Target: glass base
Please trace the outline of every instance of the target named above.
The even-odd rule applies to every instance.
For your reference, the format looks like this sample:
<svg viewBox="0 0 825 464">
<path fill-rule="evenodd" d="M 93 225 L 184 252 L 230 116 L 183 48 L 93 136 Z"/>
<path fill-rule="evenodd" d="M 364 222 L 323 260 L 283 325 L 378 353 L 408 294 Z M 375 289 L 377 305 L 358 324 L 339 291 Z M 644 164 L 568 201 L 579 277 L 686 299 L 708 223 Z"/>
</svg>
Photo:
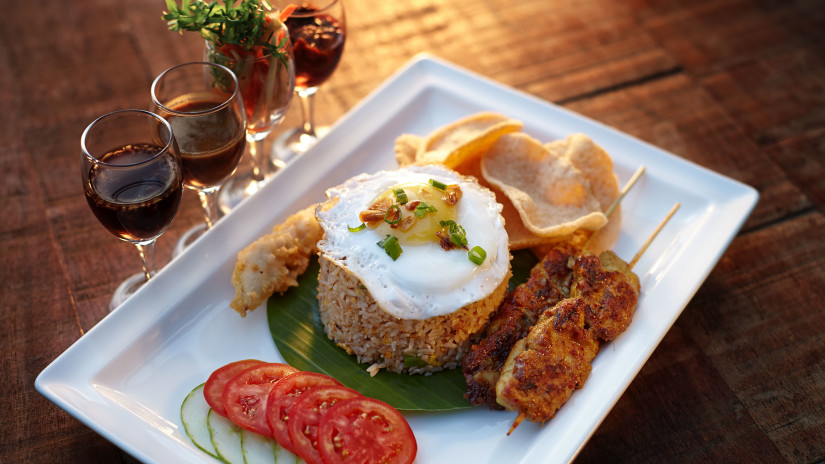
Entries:
<svg viewBox="0 0 825 464">
<path fill-rule="evenodd" d="M 183 253 L 186 249 L 202 235 L 206 232 L 207 228 L 205 222 L 192 228 L 183 234 L 174 247 L 172 254 L 173 258 L 178 256 Z"/>
<path fill-rule="evenodd" d="M 218 206 L 220 211 L 224 216 L 228 213 L 245 199 L 257 192 L 266 183 L 266 179 L 258 181 L 254 179 L 251 171 L 238 173 L 226 181 L 222 186 L 218 194 Z"/>
<path fill-rule="evenodd" d="M 275 140 L 273 147 L 272 160 L 274 165 L 279 168 L 287 164 L 297 157 L 304 153 L 317 143 L 317 141 L 325 135 L 330 129 L 325 126 L 323 127 L 317 127 L 314 135 L 304 132 L 302 128 L 296 128 L 285 132 Z"/>
<path fill-rule="evenodd" d="M 146 278 L 144 273 L 138 273 L 129 277 L 118 286 L 112 296 L 110 301 L 109 310 L 112 311 L 122 304 L 144 284 L 146 283 Z"/>
</svg>

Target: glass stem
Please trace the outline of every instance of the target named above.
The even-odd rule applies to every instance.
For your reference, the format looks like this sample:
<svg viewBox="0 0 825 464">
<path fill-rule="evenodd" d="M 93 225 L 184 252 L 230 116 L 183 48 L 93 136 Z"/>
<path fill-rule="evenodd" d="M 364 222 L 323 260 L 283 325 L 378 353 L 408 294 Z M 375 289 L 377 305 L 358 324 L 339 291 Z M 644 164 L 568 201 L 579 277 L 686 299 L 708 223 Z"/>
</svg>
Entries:
<svg viewBox="0 0 825 464">
<path fill-rule="evenodd" d="M 297 90 L 297 93 L 300 98 L 303 120 L 303 132 L 312 136 L 312 137 L 316 137 L 314 120 L 314 96 L 317 90 L 317 86 L 312 88 Z"/>
<path fill-rule="evenodd" d="M 247 142 L 250 148 L 250 153 L 252 161 L 252 179 L 257 182 L 262 182 L 268 177 L 270 169 L 269 168 L 270 163 L 268 158 L 265 154 L 264 145 L 264 139 L 256 140 L 248 137 Z"/>
<path fill-rule="evenodd" d="M 218 220 L 219 219 L 216 195 L 218 189 L 211 189 L 209 190 L 198 190 L 198 194 L 205 214 L 205 220 L 207 229 L 211 229 Z"/>
<path fill-rule="evenodd" d="M 141 244 L 137 242 L 135 245 L 141 258 L 144 275 L 146 281 L 147 281 L 156 274 L 155 248 L 155 242 L 154 240 L 150 242 Z"/>
</svg>

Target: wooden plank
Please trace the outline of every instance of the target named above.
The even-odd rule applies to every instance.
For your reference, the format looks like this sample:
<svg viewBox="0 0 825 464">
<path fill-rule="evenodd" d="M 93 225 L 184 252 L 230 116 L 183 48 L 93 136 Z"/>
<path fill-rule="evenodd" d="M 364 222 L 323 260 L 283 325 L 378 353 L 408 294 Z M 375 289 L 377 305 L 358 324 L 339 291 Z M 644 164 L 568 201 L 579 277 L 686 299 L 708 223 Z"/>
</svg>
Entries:
<svg viewBox="0 0 825 464">
<path fill-rule="evenodd" d="M 822 303 L 825 293 L 822 278 L 825 273 L 825 216 L 816 212 L 739 237 L 713 272 L 679 322 L 722 375 L 753 418 L 777 446 L 789 462 L 813 462 L 825 455 L 825 319 Z"/>
<path fill-rule="evenodd" d="M 770 54 L 783 49 L 794 42 L 794 31 L 782 23 L 780 18 L 807 2 L 752 2 L 745 0 L 730 0 L 687 2 L 665 0 L 656 2 L 639 2 L 641 7 L 636 12 L 643 26 L 673 54 L 687 70 L 698 76 L 707 75 L 736 63 L 748 61 L 766 53 Z"/>
<path fill-rule="evenodd" d="M 784 176 L 774 161 L 748 138 L 741 129 L 707 93 L 696 87 L 691 79 L 683 75 L 674 75 L 637 86 L 633 86 L 594 98 L 570 103 L 567 107 L 696 163 L 753 186 L 761 193 L 761 199 L 745 225 L 749 227 L 780 219 L 790 213 L 810 208 L 812 204 L 809 198 Z"/>
<path fill-rule="evenodd" d="M 74 119 L 81 114 L 88 121 L 99 115 L 121 107 L 147 106 L 147 83 L 140 61 L 133 59 L 134 49 L 128 35 L 117 29 L 118 24 L 112 18 L 113 10 L 103 5 L 94 6 L 94 14 L 89 13 L 90 6 L 79 8 L 47 8 L 27 2 L 20 2 L 7 7 L 26 11 L 14 11 L 18 19 L 14 24 L 2 24 L 9 28 L 4 34 L 15 38 L 6 42 L 9 50 L 7 65 L 14 70 L 16 91 L 26 95 L 26 102 L 18 108 L 17 114 L 26 126 L 39 128 L 44 131 L 51 125 Z M 25 26 L 26 32 L 18 39 L 14 31 Z"/>
<path fill-rule="evenodd" d="M 612 86 L 672 69 L 677 65 L 656 41 L 634 20 L 626 8 L 618 4 L 597 1 L 583 2 L 558 2 L 550 12 L 544 2 L 533 1 L 519 4 L 496 2 L 456 3 L 422 2 L 409 5 L 386 2 L 361 10 L 366 6 L 354 2 L 349 20 L 352 30 L 337 74 L 346 74 L 348 85 L 368 86 L 366 80 L 374 86 L 417 52 L 433 52 L 442 58 L 505 83 L 552 100 L 583 94 L 604 86 Z M 326 88 L 334 88 L 336 79 L 334 75 Z M 393 28 L 382 27 L 391 23 Z"/>
<path fill-rule="evenodd" d="M 28 97 L 44 90 L 22 67 L 31 68 L 30 64 L 17 62 L 16 50 L 0 46 L 0 61 L 9 65 L 0 67 L 0 128 L 0 171 L 3 175 L 0 185 L 0 214 L 4 219 L 0 225 L 1 248 L 0 257 L 0 299 L 2 303 L 4 324 L 0 325 L 0 349 L 5 379 L 0 388 L 4 406 L 0 421 L 6 432 L 0 448 L 0 462 L 69 462 L 122 461 L 124 453 L 81 424 L 35 391 L 33 381 L 42 370 L 81 336 L 82 331 L 74 301 L 67 263 L 61 256 L 59 243 L 52 229 L 44 191 L 62 189 L 65 179 L 55 178 L 45 185 L 38 176 L 49 171 L 49 163 L 41 164 L 33 153 L 38 153 L 40 145 L 29 146 L 23 128 L 31 119 L 20 118 L 33 102 Z M 75 162 L 72 179 L 78 178 L 77 167 L 77 136 L 68 151 Z M 9 21 L 4 23 L 4 39 L 18 27 L 26 27 L 23 23 Z M 38 123 L 40 129 L 33 132 L 35 141 L 50 133 L 51 126 Z M 14 8 L 32 7 L 37 11 L 41 6 L 26 3 L 13 5 Z M 64 157 L 67 151 L 64 146 L 52 160 Z M 27 42 L 23 34 L 23 46 L 34 45 Z"/>
<path fill-rule="evenodd" d="M 204 61 L 204 41 L 196 32 L 186 32 L 180 33 L 169 30 L 167 24 L 161 17 L 167 9 L 164 2 L 133 2 L 127 6 L 119 1 L 117 17 L 120 23 L 125 24 L 129 35 L 134 44 L 136 56 L 141 62 L 147 83 L 145 93 L 149 99 L 149 85 L 156 76 L 168 68 L 182 63 L 194 61 Z"/>
<path fill-rule="evenodd" d="M 766 435 L 746 413 L 746 408 L 726 383 L 724 378 L 709 361 L 687 332 L 683 331 L 678 324 L 667 335 L 648 362 L 582 451 L 576 462 L 607 462 L 616 463 L 661 462 L 663 457 L 673 462 L 780 462 L 782 458 Z M 727 430 L 725 434 L 718 434 L 719 429 Z"/>
<path fill-rule="evenodd" d="M 728 112 L 742 124 L 749 136 L 761 146 L 767 145 L 821 128 L 825 122 L 825 62 L 822 58 L 823 49 L 817 52 L 803 48 L 783 50 L 779 53 L 728 67 L 724 70 L 702 78 L 701 83 Z"/>
<path fill-rule="evenodd" d="M 688 74 L 695 76 L 735 119 L 742 122 L 749 136 L 761 147 L 822 126 L 825 121 L 825 46 L 825 10 L 819 2 L 811 1 L 784 2 L 764 2 L 756 5 L 744 0 L 726 0 L 695 5 L 681 2 L 666 2 L 671 9 L 667 14 L 650 16 L 641 23 L 678 61 Z M 684 5 L 676 9 L 673 4 Z M 662 9 L 660 4 L 652 9 Z M 643 10 L 640 15 L 650 15 Z"/>
<path fill-rule="evenodd" d="M 34 391 L 34 379 L 46 366 L 81 336 L 81 330 L 69 280 L 66 262 L 61 259 L 36 176 L 38 172 L 31 162 L 32 158 L 19 142 L 20 132 L 4 131 L 0 138 L 0 145 L 14 149 L 0 153 L 0 171 L 5 173 L 4 179 L 14 181 L 0 183 L 0 213 L 5 219 L 0 227 L 2 250 L 0 256 L 0 299 L 2 303 L 4 323 L 0 327 L 0 350 L 3 354 L 4 380 L 0 386 L 0 395 L 3 399 L 2 423 L 6 430 L 0 453 L 2 462 L 39 462 L 46 456 L 57 462 L 84 458 L 72 451 L 83 448 L 92 462 L 96 455 L 108 461 L 122 453 L 110 445 L 107 453 L 98 452 L 103 440 Z"/>
<path fill-rule="evenodd" d="M 825 130 L 821 129 L 789 138 L 767 148 L 768 153 L 788 178 L 806 194 L 820 212 L 825 211 L 825 156 Z"/>
</svg>

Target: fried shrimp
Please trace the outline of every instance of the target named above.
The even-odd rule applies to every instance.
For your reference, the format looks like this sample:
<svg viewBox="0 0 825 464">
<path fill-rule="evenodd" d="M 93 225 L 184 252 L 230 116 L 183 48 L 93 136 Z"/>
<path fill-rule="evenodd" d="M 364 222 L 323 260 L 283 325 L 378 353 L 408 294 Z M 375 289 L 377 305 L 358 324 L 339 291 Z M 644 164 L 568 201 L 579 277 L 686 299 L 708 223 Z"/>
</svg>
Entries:
<svg viewBox="0 0 825 464">
<path fill-rule="evenodd" d="M 317 251 L 316 245 L 323 235 L 323 231 L 315 216 L 315 204 L 292 215 L 283 223 L 276 225 L 271 233 L 259 239 L 240 252 L 231 280 L 236 292 L 235 297 L 229 305 L 243 317 L 247 312 L 255 309 L 275 293 L 282 293 L 290 287 L 299 285 L 296 278 L 306 270 L 311 256 Z"/>
</svg>

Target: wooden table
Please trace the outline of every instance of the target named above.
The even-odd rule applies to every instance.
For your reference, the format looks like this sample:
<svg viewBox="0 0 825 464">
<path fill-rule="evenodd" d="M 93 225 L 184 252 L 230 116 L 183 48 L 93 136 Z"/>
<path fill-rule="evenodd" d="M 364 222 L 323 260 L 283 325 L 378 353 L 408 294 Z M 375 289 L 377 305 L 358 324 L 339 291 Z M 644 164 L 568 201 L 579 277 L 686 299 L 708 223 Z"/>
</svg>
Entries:
<svg viewBox="0 0 825 464">
<path fill-rule="evenodd" d="M 825 10 L 821 1 L 541 0 L 427 0 L 383 1 L 347 0 L 349 33 L 345 54 L 338 71 L 318 95 L 318 120 L 324 124 L 334 122 L 418 52 L 426 52 L 599 121 L 759 189 L 760 202 L 714 270 L 578 458 L 579 462 L 823 462 L 825 458 L 825 111 Z M 3 376 L 1 462 L 132 462 L 132 458 L 39 395 L 32 386 L 38 373 L 107 314 L 108 299 L 119 282 L 139 268 L 134 249 L 112 238 L 93 217 L 83 199 L 78 169 L 80 133 L 93 118 L 120 107 L 146 107 L 150 80 L 167 66 L 200 58 L 202 43 L 194 34 L 178 35 L 168 31 L 160 16 L 164 6 L 161 0 L 83 0 L 51 2 L 5 2 L 0 13 L 0 218 L 0 296 L 4 322 L 0 331 Z M 158 262 L 165 263 L 178 236 L 202 219 L 193 193 L 188 192 L 173 225 L 158 243 Z M 294 105 L 285 125 L 298 123 L 298 105 Z"/>
</svg>

